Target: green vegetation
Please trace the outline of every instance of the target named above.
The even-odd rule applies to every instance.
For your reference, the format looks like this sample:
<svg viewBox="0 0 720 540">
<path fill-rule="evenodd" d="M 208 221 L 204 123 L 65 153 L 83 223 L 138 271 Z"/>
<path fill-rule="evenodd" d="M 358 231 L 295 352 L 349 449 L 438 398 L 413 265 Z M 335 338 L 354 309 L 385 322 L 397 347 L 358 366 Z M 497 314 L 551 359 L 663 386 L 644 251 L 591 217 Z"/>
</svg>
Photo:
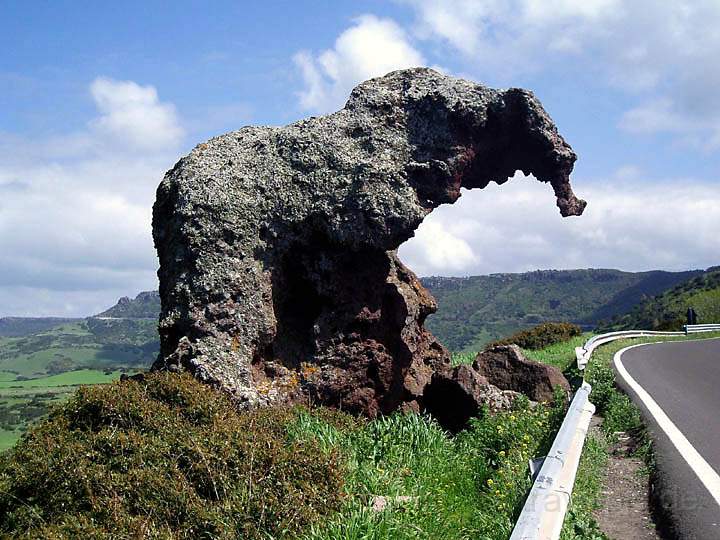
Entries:
<svg viewBox="0 0 720 540">
<path fill-rule="evenodd" d="M 292 436 L 291 427 L 297 422 L 298 410 L 268 409 L 239 415 L 229 398 L 186 375 L 150 374 L 140 382 L 131 380 L 95 387 L 84 387 L 45 421 L 33 428 L 13 450 L 0 459 L 0 529 L 5 537 L 30 538 L 266 538 L 270 536 L 293 537 L 308 524 L 336 511 L 342 503 L 343 470 L 337 451 L 322 448 L 316 438 Z M 349 424 L 344 415 L 323 411 L 322 417 L 329 427 Z"/>
<path fill-rule="evenodd" d="M 425 416 L 398 414 L 367 422 L 327 409 L 277 408 L 239 414 L 226 395 L 199 383 L 189 376 L 164 373 L 102 386 L 84 387 L 29 432 L 12 451 L 0 457 L 0 532 L 7 538 L 69 537 L 240 538 L 302 538 L 315 540 L 343 538 L 394 539 L 445 538 L 507 538 L 528 489 L 527 459 L 546 451 L 565 412 L 560 398 L 555 406 L 530 407 L 527 400 L 518 400 L 513 411 L 491 416 L 487 412 L 454 438 Z M 385 496 L 386 509 L 372 509 L 376 496 Z"/>
<path fill-rule="evenodd" d="M 596 405 L 596 414 L 602 416 L 601 432 L 589 434 L 584 447 L 571 502 L 561 536 L 561 540 L 568 540 L 594 538 L 605 538 L 592 518 L 592 512 L 599 508 L 603 473 L 606 466 L 610 444 L 616 441 L 617 433 L 622 432 L 627 433 L 634 438 L 635 454 L 645 461 L 649 474 L 654 468 L 654 457 L 651 444 L 639 410 L 629 398 L 616 385 L 612 362 L 615 353 L 630 345 L 663 341 L 679 341 L 699 338 L 682 336 L 680 337 L 658 337 L 643 339 L 622 340 L 605 345 L 596 350 L 585 372 L 585 379 L 592 385 L 591 400 Z M 559 351 L 564 345 L 557 346 L 549 356 L 554 364 L 563 357 L 574 361 L 574 353 L 569 342 L 563 354 Z M 706 337 L 720 337 L 719 333 L 706 335 Z M 540 354 L 535 357 L 541 361 L 544 355 Z"/>
<path fill-rule="evenodd" d="M 596 413 L 604 417 L 603 429 L 610 439 L 615 432 L 627 432 L 633 435 L 643 451 L 649 451 L 649 446 L 644 431 L 644 426 L 640 411 L 625 393 L 618 389 L 612 364 L 613 358 L 616 352 L 630 345 L 663 341 L 682 341 L 720 337 L 720 333 L 709 333 L 704 335 L 670 337 L 658 336 L 647 338 L 616 341 L 603 346 L 595 351 L 585 371 L 585 379 L 592 386 L 591 401 L 596 405 Z M 644 457 L 649 460 L 650 453 Z"/>
<path fill-rule="evenodd" d="M 50 317 L 4 317 L 0 319 L 0 344 L 3 337 L 19 337 L 45 331 L 65 323 L 71 323 L 79 321 L 79 319 L 73 319 Z"/>
<path fill-rule="evenodd" d="M 601 507 L 602 480 L 608 457 L 608 442 L 602 433 L 589 434 L 584 447 L 572 497 L 563 528 L 561 540 L 597 539 L 601 540 L 607 538 L 600 531 L 592 513 Z M 590 333 L 573 337 L 566 341 L 554 344 L 538 350 L 524 349 L 523 353 L 530 359 L 551 365 L 561 369 L 569 381 L 579 383 L 581 377 L 576 365 L 575 347 L 582 345 L 591 337 Z M 453 360 L 456 364 L 472 362 L 476 353 L 453 353 Z M 554 437 L 555 429 L 550 436 Z"/>
<path fill-rule="evenodd" d="M 147 367 L 154 359 L 158 350 L 155 321 L 141 320 L 106 321 L 91 319 L 63 324 L 45 331 L 27 336 L 3 339 L 0 343 L 0 372 L 6 377 L 10 373 L 16 377 L 35 378 L 84 368 L 100 370 L 109 369 Z"/>
<path fill-rule="evenodd" d="M 606 540 L 607 538 L 600 529 L 593 515 L 602 505 L 602 485 L 604 473 L 608 459 L 608 440 L 604 433 L 590 432 L 585 442 L 570 502 L 561 534 L 561 540 Z M 582 379 L 576 365 L 575 347 L 583 345 L 592 334 L 584 334 L 565 341 L 553 344 L 539 350 L 523 349 L 524 354 L 530 359 L 557 367 L 562 370 L 568 380 L 579 385 Z M 595 401 L 594 389 L 590 399 Z"/>
<path fill-rule="evenodd" d="M 546 450 L 564 413 L 562 406 L 551 408 L 541 406 L 531 409 L 526 400 L 516 403 L 516 410 L 492 416 L 486 414 L 471 423 L 470 428 L 451 438 L 429 419 L 415 415 L 397 415 L 367 423 L 361 430 L 331 437 L 348 458 L 347 503 L 341 512 L 328 522 L 313 525 L 303 538 L 317 540 L 362 538 L 366 539 L 475 538 L 504 539 L 508 537 L 530 484 L 527 469 L 527 459 Z M 411 497 L 408 502 L 392 505 L 382 512 L 372 512 L 370 505 L 373 495 L 382 495 L 392 500 L 397 496 Z M 311 433 L 326 433 L 324 427 L 316 424 L 303 427 Z"/>
<path fill-rule="evenodd" d="M 602 433 L 589 433 L 585 442 L 573 489 L 572 495 L 561 533 L 560 540 L 607 540 L 607 536 L 600 530 L 593 513 L 601 507 L 602 499 L 603 476 L 608 462 L 608 442 Z"/>
<path fill-rule="evenodd" d="M 23 389 L 34 388 L 50 388 L 64 386 L 91 385 L 109 382 L 119 377 L 121 372 L 117 371 L 102 372 L 97 370 L 85 369 L 66 372 L 56 375 L 32 379 L 26 379 L 10 381 L 0 381 L 0 390 L 12 389 L 19 388 Z"/>
<path fill-rule="evenodd" d="M 81 385 L 90 385 L 107 383 L 120 377 L 121 370 L 106 371 L 83 369 L 35 379 L 9 380 L 0 377 L 0 452 L 9 448 L 20 438 L 22 434 L 32 422 L 44 416 L 52 406 L 62 402 L 66 399 Z"/>
<path fill-rule="evenodd" d="M 602 328 L 606 330 L 641 329 L 668 330 L 681 330 L 686 321 L 686 311 L 691 306 L 697 311 L 699 323 L 713 323 L 720 322 L 720 269 L 716 267 L 700 275 L 688 280 L 661 294 L 646 300 L 628 313 L 616 316 Z"/>
<path fill-rule="evenodd" d="M 489 343 L 487 347 L 502 345 L 506 345 L 515 344 L 524 349 L 535 350 L 540 350 L 549 346 L 565 342 L 582 334 L 582 330 L 579 326 L 569 323 L 550 322 L 540 324 L 529 329 L 518 332 L 508 337 Z"/>
<path fill-rule="evenodd" d="M 583 345 L 593 334 L 586 333 L 581 335 L 573 337 L 567 341 L 553 344 L 539 350 L 524 349 L 523 351 L 526 357 L 535 361 L 554 366 L 558 368 L 566 374 L 576 368 L 576 361 L 575 348 Z"/>
<path fill-rule="evenodd" d="M 82 320 L 64 320 L 52 327 L 27 335 L 0 338 L 0 451 L 7 449 L 18 439 L 30 423 L 45 414 L 50 406 L 66 399 L 79 385 L 105 383 L 118 378 L 122 372 L 133 372 L 149 366 L 157 354 L 158 346 L 155 320 L 108 320 L 91 319 Z"/>
<path fill-rule="evenodd" d="M 591 269 L 564 271 L 538 271 L 521 274 L 498 274 L 460 278 L 430 277 L 421 280 L 438 301 L 439 311 L 428 318 L 427 326 L 447 347 L 456 352 L 480 351 L 489 342 L 543 322 L 562 320 L 573 322 L 588 329 L 619 314 L 625 314 L 642 300 L 658 294 L 702 272 L 696 271 L 671 273 L 658 271 L 634 273 L 612 270 Z"/>
</svg>

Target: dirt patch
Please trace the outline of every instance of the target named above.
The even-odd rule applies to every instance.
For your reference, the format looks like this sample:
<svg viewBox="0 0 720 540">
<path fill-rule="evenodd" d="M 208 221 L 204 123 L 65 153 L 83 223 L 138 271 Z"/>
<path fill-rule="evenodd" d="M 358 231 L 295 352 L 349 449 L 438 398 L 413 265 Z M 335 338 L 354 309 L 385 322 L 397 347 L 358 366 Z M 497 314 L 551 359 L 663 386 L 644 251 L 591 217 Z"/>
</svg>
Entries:
<svg viewBox="0 0 720 540">
<path fill-rule="evenodd" d="M 641 458 L 632 456 L 633 440 L 627 433 L 618 433 L 619 441 L 608 450 L 610 454 L 606 471 L 603 481 L 601 509 L 595 512 L 595 517 L 602 531 L 613 540 L 659 540 L 663 538 L 656 529 L 649 502 L 650 480 L 647 474 L 642 471 L 645 465 Z M 590 429 L 599 429 L 597 424 Z"/>
</svg>

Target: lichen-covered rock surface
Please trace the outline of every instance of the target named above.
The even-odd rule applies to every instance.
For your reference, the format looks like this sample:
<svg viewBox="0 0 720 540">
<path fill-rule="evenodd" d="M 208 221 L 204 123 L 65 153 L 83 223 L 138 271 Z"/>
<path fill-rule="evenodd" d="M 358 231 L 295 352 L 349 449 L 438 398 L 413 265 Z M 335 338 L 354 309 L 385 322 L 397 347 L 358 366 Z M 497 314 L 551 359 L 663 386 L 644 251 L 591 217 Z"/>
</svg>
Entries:
<svg viewBox="0 0 720 540">
<path fill-rule="evenodd" d="M 534 95 L 520 88 L 501 91 L 425 69 L 397 71 L 355 87 L 344 109 L 326 116 L 309 118 L 284 127 L 246 127 L 200 144 L 169 171 L 159 187 L 153 215 L 153 233 L 160 260 L 161 350 L 156 369 L 188 369 L 199 378 L 229 391 L 239 404 L 248 406 L 283 401 L 309 400 L 372 416 L 398 409 L 422 410 L 424 394 L 434 375 L 450 371 L 448 351 L 422 326 L 427 316 L 436 310 L 435 301 L 397 257 L 396 248 L 410 237 L 427 214 L 440 204 L 455 202 L 463 188 L 483 188 L 491 182 L 505 183 L 518 169 L 552 185 L 562 216 L 582 214 L 585 203 L 574 196 L 568 179 L 576 157 Z"/>
</svg>

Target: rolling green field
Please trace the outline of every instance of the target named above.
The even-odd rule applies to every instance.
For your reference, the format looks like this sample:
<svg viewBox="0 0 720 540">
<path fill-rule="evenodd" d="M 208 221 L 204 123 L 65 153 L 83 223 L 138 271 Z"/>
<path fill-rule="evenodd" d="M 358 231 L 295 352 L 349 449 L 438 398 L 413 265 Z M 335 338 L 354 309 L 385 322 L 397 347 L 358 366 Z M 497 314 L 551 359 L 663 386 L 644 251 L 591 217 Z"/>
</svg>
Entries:
<svg viewBox="0 0 720 540">
<path fill-rule="evenodd" d="M 45 415 L 53 405 L 64 402 L 80 385 L 92 385 L 106 383 L 119 378 L 123 371 L 119 370 L 109 371 L 104 371 L 89 369 L 82 369 L 50 376 L 24 380 L 8 380 L 6 375 L 0 382 L 0 452 L 12 446 L 20 437 L 32 422 Z"/>
<path fill-rule="evenodd" d="M 155 357 L 157 349 L 155 322 L 151 320 L 120 320 L 108 321 L 88 319 L 76 321 L 63 322 L 54 327 L 26 335 L 11 337 L 0 337 L 0 451 L 10 448 L 34 421 L 44 416 L 53 405 L 64 402 L 79 386 L 101 384 L 117 379 L 123 372 L 132 373 L 149 366 Z"/>
</svg>

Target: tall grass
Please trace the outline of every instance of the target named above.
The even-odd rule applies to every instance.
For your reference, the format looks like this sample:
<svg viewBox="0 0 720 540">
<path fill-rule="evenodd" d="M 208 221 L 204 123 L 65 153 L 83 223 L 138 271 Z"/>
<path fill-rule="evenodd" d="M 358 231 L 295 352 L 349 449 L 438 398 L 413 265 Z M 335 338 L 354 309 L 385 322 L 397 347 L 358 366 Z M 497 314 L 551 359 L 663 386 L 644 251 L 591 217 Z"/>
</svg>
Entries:
<svg viewBox="0 0 720 540">
<path fill-rule="evenodd" d="M 458 539 L 473 538 L 504 539 L 508 537 L 530 484 L 527 471 L 527 459 L 545 450 L 563 413 L 562 408 L 542 406 L 531 408 L 526 400 L 519 400 L 515 410 L 474 420 L 468 429 L 451 438 L 432 419 L 423 416 L 398 414 L 369 422 L 357 429 L 345 432 L 331 429 L 323 422 L 313 419 L 310 413 L 297 424 L 296 436 L 316 438 L 329 448 L 338 448 L 347 458 L 348 473 L 346 479 L 347 504 L 333 520 L 312 525 L 302 538 L 306 540 L 355 539 Z M 390 503 L 382 512 L 371 509 L 375 496 L 384 496 Z M 410 498 L 400 502 L 399 497 Z"/>
</svg>

